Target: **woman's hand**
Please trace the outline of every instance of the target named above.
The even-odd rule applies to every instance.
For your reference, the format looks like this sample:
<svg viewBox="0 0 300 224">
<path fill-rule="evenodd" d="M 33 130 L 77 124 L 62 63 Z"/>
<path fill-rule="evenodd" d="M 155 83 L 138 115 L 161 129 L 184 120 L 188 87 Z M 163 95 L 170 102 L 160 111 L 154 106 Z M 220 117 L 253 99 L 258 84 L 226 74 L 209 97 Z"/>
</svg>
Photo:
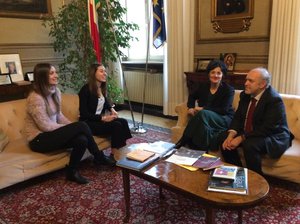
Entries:
<svg viewBox="0 0 300 224">
<path fill-rule="evenodd" d="M 203 107 L 198 107 L 198 106 L 194 108 L 196 111 L 197 112 L 201 111 L 202 109 L 203 111 Z"/>
<path fill-rule="evenodd" d="M 111 108 L 111 114 L 117 116 L 118 118 L 118 112 L 113 108 Z"/>
<path fill-rule="evenodd" d="M 102 119 L 100 119 L 104 122 L 110 122 L 116 119 L 117 118 L 119 117 L 116 115 L 110 114 L 112 115 L 106 115 L 102 116 Z"/>
<path fill-rule="evenodd" d="M 204 108 L 202 107 L 196 107 L 194 108 L 189 108 L 188 110 L 188 114 L 192 116 L 193 116 L 198 112 Z"/>
<path fill-rule="evenodd" d="M 189 108 L 188 110 L 188 114 L 192 116 L 196 115 L 195 114 L 195 112 L 194 108 Z"/>
</svg>

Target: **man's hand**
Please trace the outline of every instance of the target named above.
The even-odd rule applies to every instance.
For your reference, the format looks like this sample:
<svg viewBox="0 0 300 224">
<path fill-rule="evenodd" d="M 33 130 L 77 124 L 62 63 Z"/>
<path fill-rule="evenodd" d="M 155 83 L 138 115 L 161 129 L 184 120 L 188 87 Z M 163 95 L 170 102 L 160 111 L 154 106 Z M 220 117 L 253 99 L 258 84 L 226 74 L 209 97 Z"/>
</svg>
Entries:
<svg viewBox="0 0 300 224">
<path fill-rule="evenodd" d="M 237 148 L 242 142 L 243 140 L 242 136 L 232 137 L 234 136 L 229 135 L 224 142 L 223 141 L 222 148 L 225 150 L 233 150 Z"/>
</svg>

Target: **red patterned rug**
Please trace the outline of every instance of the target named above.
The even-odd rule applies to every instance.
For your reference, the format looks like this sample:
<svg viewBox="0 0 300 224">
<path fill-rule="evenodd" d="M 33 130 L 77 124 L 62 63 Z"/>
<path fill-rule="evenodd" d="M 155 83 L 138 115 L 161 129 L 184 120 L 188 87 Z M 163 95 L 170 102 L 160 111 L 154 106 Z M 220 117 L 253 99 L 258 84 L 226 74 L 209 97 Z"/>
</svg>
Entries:
<svg viewBox="0 0 300 224">
<path fill-rule="evenodd" d="M 65 180 L 64 169 L 5 189 L 0 192 L 0 224 L 27 223 L 41 224 L 48 223 L 105 224 L 123 223 L 124 211 L 124 202 L 121 173 L 118 168 L 112 169 L 96 169 L 90 160 L 86 160 L 82 162 L 80 170 L 82 174 L 92 181 L 86 185 L 79 185 Z M 160 201 L 158 187 L 154 185 L 135 177 L 131 177 L 131 216 L 130 223 L 147 223 L 151 224 L 158 223 L 162 224 L 180 223 L 184 224 L 191 223 L 205 223 L 205 213 L 203 208 L 200 204 L 168 191 L 164 190 L 165 199 Z M 270 190 L 269 197 L 258 206 L 243 211 L 243 223 L 270 223 L 274 224 L 287 223 L 300 224 L 300 185 L 276 179 L 268 178 L 270 185 Z M 167 141 L 171 138 L 168 130 L 146 125 L 148 131 L 146 134 L 136 135 L 128 141 L 128 144 L 144 142 L 152 142 L 156 140 L 163 140 Z M 220 210 L 216 210 L 216 218 L 215 223 L 237 223 L 237 211 Z"/>
</svg>

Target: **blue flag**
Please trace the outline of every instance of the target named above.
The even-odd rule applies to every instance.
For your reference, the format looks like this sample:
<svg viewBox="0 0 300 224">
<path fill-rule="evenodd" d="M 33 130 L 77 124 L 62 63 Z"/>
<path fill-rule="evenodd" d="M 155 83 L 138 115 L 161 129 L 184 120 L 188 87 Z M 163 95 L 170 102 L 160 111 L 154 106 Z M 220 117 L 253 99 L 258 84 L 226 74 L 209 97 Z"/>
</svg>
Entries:
<svg viewBox="0 0 300 224">
<path fill-rule="evenodd" d="M 153 46 L 154 44 L 155 48 L 158 48 L 163 45 L 163 44 L 166 40 L 165 20 L 164 8 L 164 4 L 163 0 L 152 0 L 153 6 Z"/>
</svg>

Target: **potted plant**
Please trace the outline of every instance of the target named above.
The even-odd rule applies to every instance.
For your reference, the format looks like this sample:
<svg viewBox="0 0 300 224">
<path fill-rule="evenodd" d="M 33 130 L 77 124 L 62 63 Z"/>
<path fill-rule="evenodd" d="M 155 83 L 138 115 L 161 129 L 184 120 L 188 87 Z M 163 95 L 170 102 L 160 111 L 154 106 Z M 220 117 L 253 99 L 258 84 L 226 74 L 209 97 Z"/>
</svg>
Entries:
<svg viewBox="0 0 300 224">
<path fill-rule="evenodd" d="M 53 46 L 55 51 L 61 53 L 63 60 L 59 65 L 59 69 L 61 76 L 61 86 L 63 91 L 69 90 L 78 91 L 83 86 L 86 81 L 88 68 L 90 64 L 96 62 L 96 57 L 94 53 L 92 42 L 90 37 L 89 28 L 87 2 L 86 0 L 74 0 L 62 7 L 55 16 L 46 18 L 43 25 L 50 28 L 49 36 L 53 38 Z M 98 23 L 101 43 L 102 63 L 107 67 L 109 62 L 116 62 L 118 59 L 118 52 L 123 56 L 122 52 L 118 50 L 119 47 L 124 48 L 129 47 L 129 41 L 135 39 L 129 32 L 138 29 L 137 25 L 132 23 L 128 23 L 123 20 L 126 9 L 120 4 L 118 0 L 109 0 L 110 7 L 107 6 L 106 0 L 100 0 L 101 7 L 97 10 L 98 16 Z M 114 103 L 122 102 L 123 98 L 122 90 L 119 86 L 113 71 L 111 71 L 108 77 L 108 90 L 109 96 Z"/>
</svg>

